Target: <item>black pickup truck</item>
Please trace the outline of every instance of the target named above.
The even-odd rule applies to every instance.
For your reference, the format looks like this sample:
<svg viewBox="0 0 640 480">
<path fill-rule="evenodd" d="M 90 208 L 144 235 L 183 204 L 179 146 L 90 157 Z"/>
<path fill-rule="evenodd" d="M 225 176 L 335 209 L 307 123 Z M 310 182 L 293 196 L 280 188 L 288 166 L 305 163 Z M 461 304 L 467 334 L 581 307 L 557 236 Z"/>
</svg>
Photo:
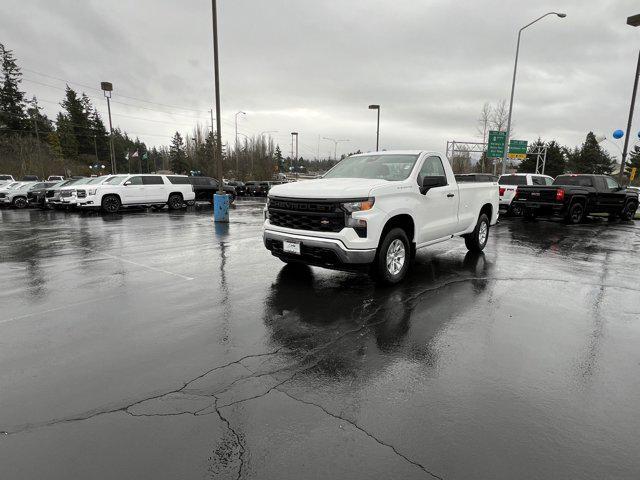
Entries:
<svg viewBox="0 0 640 480">
<path fill-rule="evenodd" d="M 580 223 L 586 215 L 597 213 L 609 214 L 609 218 L 619 218 L 623 220 L 632 220 L 638 207 L 638 194 L 621 186 L 611 177 L 604 175 L 559 175 L 550 186 L 518 186 L 512 205 L 521 207 L 525 217 L 532 218 L 539 216 L 562 216 L 569 224 Z"/>
<path fill-rule="evenodd" d="M 195 195 L 195 200 L 206 201 L 213 202 L 213 195 L 218 191 L 218 180 L 210 177 L 198 176 L 193 176 L 188 178 L 190 183 L 192 184 Z M 236 190 L 233 186 L 223 185 L 223 191 L 227 194 L 231 196 L 231 202 L 233 202 L 237 195 Z"/>
</svg>

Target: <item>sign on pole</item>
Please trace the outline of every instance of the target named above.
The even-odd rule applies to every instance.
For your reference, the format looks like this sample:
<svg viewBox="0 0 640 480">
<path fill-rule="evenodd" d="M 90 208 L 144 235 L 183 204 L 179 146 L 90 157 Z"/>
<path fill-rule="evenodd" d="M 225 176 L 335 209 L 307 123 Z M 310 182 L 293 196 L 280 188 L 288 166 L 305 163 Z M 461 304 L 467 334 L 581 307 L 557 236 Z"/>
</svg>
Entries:
<svg viewBox="0 0 640 480">
<path fill-rule="evenodd" d="M 637 167 L 633 167 L 631 170 L 630 175 L 630 179 L 632 182 L 635 178 L 637 173 Z"/>
<path fill-rule="evenodd" d="M 506 132 L 500 131 L 490 131 L 489 133 L 487 153 L 487 157 L 492 158 L 499 158 L 503 156 L 504 152 L 505 143 L 506 137 Z"/>
<path fill-rule="evenodd" d="M 528 142 L 520 140 L 510 140 L 509 145 L 509 149 L 508 158 L 512 159 L 516 159 L 525 160 L 526 158 Z"/>
</svg>

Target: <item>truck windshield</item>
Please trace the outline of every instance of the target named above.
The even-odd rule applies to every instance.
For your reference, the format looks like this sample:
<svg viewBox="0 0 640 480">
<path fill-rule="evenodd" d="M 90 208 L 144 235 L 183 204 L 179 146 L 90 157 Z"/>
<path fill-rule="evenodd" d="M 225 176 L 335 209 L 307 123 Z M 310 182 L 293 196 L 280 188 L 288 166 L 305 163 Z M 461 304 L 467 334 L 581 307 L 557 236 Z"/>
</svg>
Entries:
<svg viewBox="0 0 640 480">
<path fill-rule="evenodd" d="M 390 181 L 397 181 L 406 179 L 410 174 L 418 158 L 418 155 L 398 154 L 381 154 L 376 155 L 364 155 L 349 157 L 343 160 L 326 173 L 323 178 L 352 178 L 375 179 L 382 179 Z"/>
<path fill-rule="evenodd" d="M 501 185 L 527 185 L 527 180 L 526 176 L 522 175 L 504 175 L 499 178 L 498 183 Z"/>
<path fill-rule="evenodd" d="M 593 186 L 592 179 L 591 177 L 579 176 L 573 176 L 565 175 L 563 176 L 559 176 L 554 180 L 553 185 L 583 186 L 588 187 Z"/>
</svg>

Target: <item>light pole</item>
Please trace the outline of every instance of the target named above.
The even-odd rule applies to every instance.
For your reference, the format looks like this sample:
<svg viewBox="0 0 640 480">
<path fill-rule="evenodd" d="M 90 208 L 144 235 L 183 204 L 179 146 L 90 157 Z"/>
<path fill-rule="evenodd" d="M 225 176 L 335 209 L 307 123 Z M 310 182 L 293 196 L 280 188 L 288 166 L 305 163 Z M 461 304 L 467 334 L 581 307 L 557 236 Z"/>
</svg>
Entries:
<svg viewBox="0 0 640 480">
<path fill-rule="evenodd" d="M 110 148 L 111 166 L 112 174 L 116 174 L 115 155 L 113 143 L 113 131 L 110 104 L 111 93 L 113 89 L 112 83 L 108 82 L 101 82 L 101 88 L 107 101 L 109 122 L 110 130 Z"/>
<path fill-rule="evenodd" d="M 298 159 L 298 132 L 291 132 L 292 140 L 292 150 L 291 155 L 292 153 L 292 157 L 296 162 Z M 295 139 L 295 157 L 294 154 L 294 137 Z"/>
<path fill-rule="evenodd" d="M 374 105 L 376 104 L 372 105 L 369 105 L 369 109 L 373 110 L 377 110 L 377 124 L 376 143 L 376 151 L 379 151 L 379 142 L 380 122 L 380 105 Z"/>
<path fill-rule="evenodd" d="M 212 0 L 212 25 L 214 56 L 214 83 L 215 95 L 216 117 L 217 139 L 215 143 L 214 155 L 217 156 L 218 164 L 218 191 L 214 196 L 214 221 L 219 222 L 229 222 L 229 197 L 224 194 L 223 185 L 222 135 L 221 134 L 221 112 L 219 72 L 218 37 L 217 12 L 217 4 L 216 0 Z"/>
<path fill-rule="evenodd" d="M 516 53 L 514 66 L 512 83 L 510 99 L 509 110 L 503 157 L 502 170 L 503 176 L 506 172 L 506 165 L 509 149 L 510 133 L 512 114 L 514 94 L 515 85 L 518 61 L 519 50 L 522 31 L 549 15 L 555 15 L 561 18 L 566 18 L 566 13 L 548 12 L 521 28 L 518 33 Z"/>
<path fill-rule="evenodd" d="M 639 50 L 637 65 L 635 75 L 628 121 L 624 145 L 622 153 L 619 177 L 619 183 L 622 184 L 624 176 L 624 171 L 626 164 L 626 160 L 628 149 L 629 138 L 631 134 L 631 128 L 638 85 L 638 81 L 640 76 L 640 52 Z M 628 25 L 636 27 L 640 26 L 640 14 L 628 17 L 627 22 Z"/>
<path fill-rule="evenodd" d="M 347 139 L 336 139 L 325 137 L 323 137 L 323 139 L 334 142 L 334 160 L 338 161 L 337 160 L 337 151 L 338 143 L 343 142 L 348 142 L 351 140 Z"/>
<path fill-rule="evenodd" d="M 243 114 L 241 115 L 245 115 L 247 114 L 243 111 L 238 111 L 235 115 L 235 151 L 234 151 L 236 159 L 236 177 L 238 174 L 239 165 L 238 160 L 238 152 L 237 154 L 238 146 L 238 115 Z"/>
</svg>

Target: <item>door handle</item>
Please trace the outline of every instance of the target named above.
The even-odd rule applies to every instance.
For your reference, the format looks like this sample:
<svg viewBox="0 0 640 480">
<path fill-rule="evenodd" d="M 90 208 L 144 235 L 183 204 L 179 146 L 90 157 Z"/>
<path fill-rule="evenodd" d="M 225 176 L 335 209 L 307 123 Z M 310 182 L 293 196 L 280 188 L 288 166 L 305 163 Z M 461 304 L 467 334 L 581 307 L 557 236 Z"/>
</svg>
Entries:
<svg viewBox="0 0 640 480">
<path fill-rule="evenodd" d="M 447 197 L 451 198 L 455 196 L 453 193 L 449 193 L 448 195 L 447 193 Z"/>
</svg>

